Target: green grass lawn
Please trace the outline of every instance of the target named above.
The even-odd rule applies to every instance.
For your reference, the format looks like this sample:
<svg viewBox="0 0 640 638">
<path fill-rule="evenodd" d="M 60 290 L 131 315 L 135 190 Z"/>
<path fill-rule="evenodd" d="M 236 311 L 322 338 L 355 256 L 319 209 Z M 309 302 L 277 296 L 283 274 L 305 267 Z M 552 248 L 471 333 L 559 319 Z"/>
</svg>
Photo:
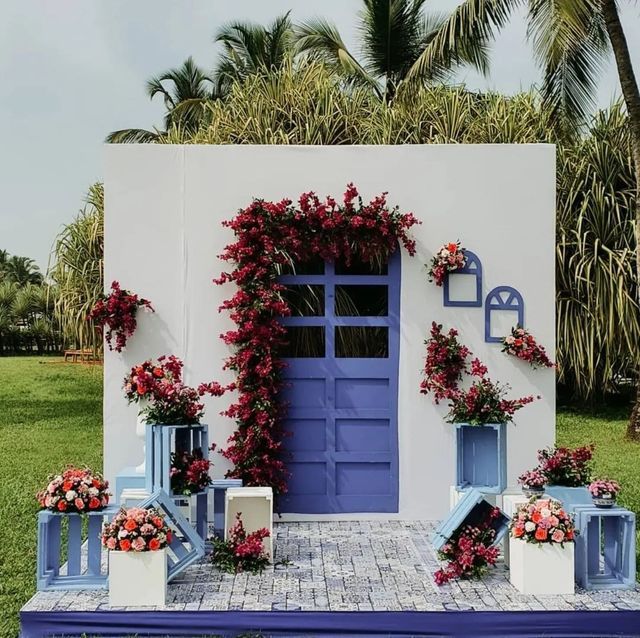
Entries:
<svg viewBox="0 0 640 638">
<path fill-rule="evenodd" d="M 35 591 L 36 523 L 37 504 L 33 495 L 44 485 L 49 474 L 60 470 L 68 463 L 102 469 L 102 368 L 60 363 L 56 358 L 0 358 L 0 520 L 4 526 L 0 540 L 0 590 L 1 638 L 16 638 L 18 631 L 18 610 Z M 573 446 L 595 442 L 595 471 L 597 476 L 607 476 L 619 480 L 623 485 L 621 503 L 638 513 L 640 508 L 640 445 L 624 441 L 627 413 L 620 410 L 591 415 L 562 410 L 558 416 L 558 443 Z"/>
</svg>

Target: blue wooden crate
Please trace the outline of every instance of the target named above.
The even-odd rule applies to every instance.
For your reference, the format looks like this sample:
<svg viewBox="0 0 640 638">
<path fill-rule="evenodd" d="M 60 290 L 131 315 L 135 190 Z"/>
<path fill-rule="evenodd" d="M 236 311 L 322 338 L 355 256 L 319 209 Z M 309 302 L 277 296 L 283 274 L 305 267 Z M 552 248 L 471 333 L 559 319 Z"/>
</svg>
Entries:
<svg viewBox="0 0 640 638">
<path fill-rule="evenodd" d="M 507 479 L 507 453 L 506 424 L 489 424 L 480 426 L 457 423 L 456 428 L 456 487 L 460 490 L 471 488 L 487 493 L 499 494 L 505 490 Z"/>
<path fill-rule="evenodd" d="M 145 465 L 145 488 L 150 493 L 162 490 L 171 495 L 170 469 L 171 465 L 171 452 L 190 451 L 200 448 L 206 458 L 209 446 L 208 437 L 208 428 L 206 424 L 194 425 L 170 425 L 148 424 L 146 428 Z"/>
<path fill-rule="evenodd" d="M 440 550 L 457 532 L 461 528 L 467 525 L 474 525 L 483 520 L 494 506 L 484 498 L 484 494 L 475 489 L 470 489 L 464 496 L 441 524 L 432 537 L 432 542 L 436 550 Z M 491 523 L 496 532 L 496 536 L 493 545 L 497 544 L 507 532 L 510 519 L 501 511 L 499 516 Z"/>
<path fill-rule="evenodd" d="M 85 514 L 71 513 L 61 513 L 45 510 L 38 512 L 37 553 L 37 589 L 41 591 L 48 590 L 62 590 L 107 588 L 107 573 L 102 568 L 101 530 L 104 520 L 113 516 L 117 511 L 117 507 L 111 506 L 99 511 L 92 511 Z M 87 521 L 86 539 L 87 551 L 85 565 L 82 556 L 82 534 L 83 520 Z M 67 554 L 66 570 L 62 568 L 62 553 Z M 66 547 L 62 544 L 65 527 L 67 532 Z"/>
<path fill-rule="evenodd" d="M 158 490 L 138 506 L 147 509 L 152 507 L 157 509 L 164 515 L 165 521 L 173 531 L 172 541 L 168 548 L 167 555 L 167 567 L 168 581 L 170 581 L 190 565 L 203 557 L 205 552 L 205 541 L 179 511 L 172 499 L 162 490 Z"/>
<path fill-rule="evenodd" d="M 592 505 L 592 498 L 587 487 L 570 487 L 555 485 L 550 485 L 545 488 L 545 495 L 554 499 L 562 503 L 563 508 L 569 513 L 573 512 L 576 506 L 588 505 Z"/>
<path fill-rule="evenodd" d="M 213 491 L 214 534 L 214 535 L 220 538 L 224 538 L 225 532 L 224 526 L 225 508 L 225 497 L 227 488 L 242 487 L 244 482 L 240 479 L 219 479 L 212 482 L 208 489 Z"/>
<path fill-rule="evenodd" d="M 136 472 L 135 467 L 125 467 L 116 475 L 115 484 L 114 504 L 120 504 L 120 496 L 124 489 L 146 489 L 146 479 L 145 474 Z"/>
<path fill-rule="evenodd" d="M 599 508 L 592 505 L 575 505 L 574 510 L 576 527 L 578 531 L 575 542 L 575 574 L 578 585 L 587 590 L 604 589 L 634 589 L 636 582 L 636 554 L 635 550 L 636 536 L 636 518 L 634 513 L 621 507 L 614 507 L 609 509 Z"/>
</svg>

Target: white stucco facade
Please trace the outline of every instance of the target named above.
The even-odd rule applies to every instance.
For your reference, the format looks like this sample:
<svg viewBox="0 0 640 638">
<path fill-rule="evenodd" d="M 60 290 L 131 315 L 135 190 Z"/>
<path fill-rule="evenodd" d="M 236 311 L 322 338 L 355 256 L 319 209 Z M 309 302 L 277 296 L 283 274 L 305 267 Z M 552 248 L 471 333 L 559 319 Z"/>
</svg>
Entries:
<svg viewBox="0 0 640 638">
<path fill-rule="evenodd" d="M 443 421 L 446 405 L 436 406 L 418 391 L 425 352 L 423 343 L 433 320 L 460 331 L 461 339 L 488 367 L 492 379 L 512 384 L 512 396 L 541 395 L 542 399 L 522 409 L 508 428 L 508 482 L 514 485 L 518 475 L 535 464 L 536 450 L 553 443 L 555 436 L 555 382 L 553 370 L 536 370 L 500 352 L 500 345 L 484 342 L 484 308 L 444 308 L 442 289 L 428 282 L 425 266 L 441 243 L 458 240 L 480 257 L 483 267 L 483 298 L 497 285 L 513 286 L 524 296 L 526 325 L 550 354 L 555 350 L 554 264 L 555 236 L 555 147 L 548 145 L 458 145 L 326 147 L 112 145 L 106 147 L 105 212 L 105 285 L 113 280 L 153 302 L 156 313 L 139 312 L 139 329 L 122 354 L 105 351 L 104 384 L 104 454 L 106 475 L 111 481 L 121 468 L 141 462 L 141 442 L 135 436 L 136 409 L 122 397 L 122 379 L 131 366 L 147 358 L 172 353 L 185 360 L 185 382 L 192 385 L 211 380 L 232 381 L 231 373 L 221 371 L 229 351 L 218 335 L 234 327 L 227 314 L 218 312 L 219 305 L 233 293 L 229 286 L 214 286 L 212 279 L 232 267 L 216 258 L 234 238 L 221 224 L 256 197 L 277 201 L 310 190 L 339 198 L 348 182 L 353 181 L 365 200 L 387 190 L 389 204 L 414 213 L 423 223 L 412 230 L 418 249 L 414 257 L 402 254 L 401 314 L 398 413 L 399 483 L 399 519 L 440 519 L 448 509 L 449 487 L 455 476 L 454 428 Z M 232 402 L 232 396 L 206 400 L 210 438 L 223 447 L 235 424 L 218 414 Z M 229 465 L 216 454 L 214 475 L 221 478 Z"/>
</svg>

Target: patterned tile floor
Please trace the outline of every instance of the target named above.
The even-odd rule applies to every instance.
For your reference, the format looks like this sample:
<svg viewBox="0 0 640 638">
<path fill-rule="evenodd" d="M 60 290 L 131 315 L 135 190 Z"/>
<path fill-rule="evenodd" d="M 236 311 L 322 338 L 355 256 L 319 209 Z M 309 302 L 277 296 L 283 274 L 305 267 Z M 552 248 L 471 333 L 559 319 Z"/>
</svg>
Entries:
<svg viewBox="0 0 640 638">
<path fill-rule="evenodd" d="M 330 522 L 278 523 L 274 524 L 275 544 L 275 565 L 258 575 L 221 573 L 205 559 L 201 563 L 191 566 L 169 585 L 167 610 L 224 610 L 413 611 L 473 610 L 482 611 L 539 610 L 640 610 L 640 590 L 630 591 L 577 592 L 569 596 L 523 596 L 509 584 L 507 568 L 501 563 L 482 581 L 461 581 L 437 588 L 432 577 L 439 564 L 430 540 L 435 525 L 430 522 L 374 521 L 369 522 Z M 38 592 L 24 607 L 24 611 L 92 611 L 109 609 L 107 591 Z"/>
</svg>

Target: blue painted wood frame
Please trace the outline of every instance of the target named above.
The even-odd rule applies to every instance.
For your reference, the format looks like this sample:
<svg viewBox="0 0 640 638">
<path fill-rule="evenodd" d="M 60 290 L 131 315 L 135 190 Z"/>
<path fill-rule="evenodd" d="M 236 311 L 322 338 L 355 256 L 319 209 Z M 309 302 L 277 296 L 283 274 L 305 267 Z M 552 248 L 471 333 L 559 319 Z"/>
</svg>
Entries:
<svg viewBox="0 0 640 638">
<path fill-rule="evenodd" d="M 522 296 L 515 288 L 508 286 L 499 286 L 490 291 L 487 296 L 485 302 L 485 342 L 490 343 L 500 343 L 506 335 L 500 336 L 492 336 L 491 325 L 491 313 L 494 311 L 504 311 L 517 312 L 517 325 L 524 327 L 524 301 Z"/>
<path fill-rule="evenodd" d="M 166 492 L 162 490 L 158 490 L 138 506 L 145 509 L 155 508 L 163 514 L 165 521 L 173 531 L 173 536 L 167 552 L 167 578 L 169 582 L 190 565 L 203 557 L 205 552 L 205 541 L 182 515 L 176 505 Z"/>
<path fill-rule="evenodd" d="M 114 505 L 99 511 L 92 511 L 84 514 L 72 513 L 61 513 L 45 510 L 38 512 L 37 559 L 37 589 L 41 591 L 46 590 L 63 590 L 107 588 L 107 573 L 102 570 L 101 553 L 101 534 L 103 521 L 113 516 L 119 510 Z M 82 566 L 82 519 L 87 518 L 87 555 L 86 570 Z M 67 556 L 66 573 L 61 574 L 61 557 L 64 552 Z M 66 551 L 62 544 L 64 531 L 62 524 L 63 520 L 67 520 Z"/>
<path fill-rule="evenodd" d="M 574 509 L 575 522 L 578 533 L 575 540 L 575 574 L 578 585 L 588 590 L 634 589 L 636 585 L 636 518 L 634 513 L 621 507 L 613 507 L 608 509 L 598 508 L 592 505 L 576 505 Z"/>
<path fill-rule="evenodd" d="M 457 490 L 465 490 L 470 487 L 484 493 L 500 494 L 505 490 L 507 479 L 507 424 L 499 424 L 473 425 L 457 423 L 456 428 L 456 456 Z"/>
<path fill-rule="evenodd" d="M 466 258 L 466 262 L 464 267 L 445 276 L 443 288 L 443 305 L 446 307 L 481 307 L 483 302 L 482 297 L 482 291 L 483 275 L 482 264 L 478 256 L 471 251 L 465 249 L 464 253 Z M 450 300 L 450 278 L 457 276 L 474 276 L 476 281 L 476 300 Z"/>
<path fill-rule="evenodd" d="M 284 428 L 299 432 L 285 441 L 293 455 L 286 463 L 292 474 L 289 484 L 291 490 L 279 499 L 279 511 L 301 513 L 398 512 L 398 452 L 397 417 L 400 309 L 401 254 L 398 250 L 390 257 L 386 275 L 341 275 L 335 273 L 334 264 L 328 262 L 322 275 L 288 275 L 280 278 L 281 283 L 298 285 L 315 284 L 324 285 L 325 312 L 323 316 L 286 317 L 281 320 L 286 326 L 322 326 L 325 332 L 325 358 L 288 358 L 284 375 L 291 385 L 282 395 L 289 405 Z M 334 330 L 339 326 L 388 327 L 388 358 L 339 358 L 335 356 Z M 336 316 L 334 312 L 335 288 L 340 285 L 385 285 L 388 289 L 388 316 Z M 301 431 L 311 427 L 306 440 Z"/>
<path fill-rule="evenodd" d="M 225 532 L 224 526 L 225 510 L 225 502 L 226 490 L 231 487 L 242 487 L 243 483 L 242 479 L 217 479 L 212 481 L 208 489 L 213 492 L 214 535 L 220 538 L 224 538 Z"/>
<path fill-rule="evenodd" d="M 475 489 L 470 489 L 461 499 L 449 515 L 440 525 L 432 537 L 432 542 L 436 550 L 440 551 L 445 544 L 457 533 L 460 528 L 466 525 L 474 525 L 483 520 L 494 506 L 486 500 L 483 494 Z M 510 518 L 500 511 L 499 516 L 494 519 L 491 526 L 496 532 L 496 536 L 492 545 L 497 545 L 507 532 Z"/>
</svg>

